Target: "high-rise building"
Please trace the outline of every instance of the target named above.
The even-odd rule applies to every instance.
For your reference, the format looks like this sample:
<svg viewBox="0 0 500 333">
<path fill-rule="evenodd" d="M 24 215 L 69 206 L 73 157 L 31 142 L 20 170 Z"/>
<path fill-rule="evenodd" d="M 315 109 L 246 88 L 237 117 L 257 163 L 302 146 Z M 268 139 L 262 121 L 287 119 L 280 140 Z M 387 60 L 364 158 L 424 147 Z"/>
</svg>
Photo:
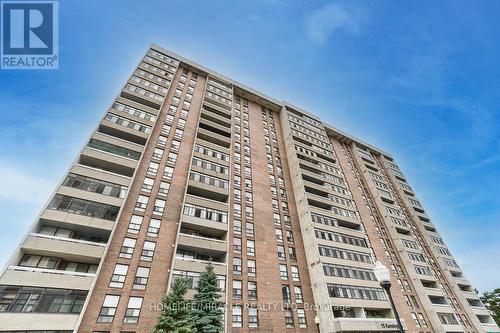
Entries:
<svg viewBox="0 0 500 333">
<path fill-rule="evenodd" d="M 222 75 L 154 45 L 147 52 L 88 140 L 1 274 L 0 281 L 0 332 L 128 332 L 150 333 L 159 316 L 161 299 L 175 278 L 184 275 L 189 281 L 188 298 L 194 295 L 200 273 L 212 261 L 226 308 L 224 322 L 226 332 L 350 332 L 381 332 L 398 331 L 387 295 L 376 280 L 372 269 L 377 259 L 390 268 L 394 300 L 407 332 L 487 332 L 500 331 L 455 260 L 391 155 L 322 122 L 319 118 L 285 102 L 275 100 Z"/>
</svg>

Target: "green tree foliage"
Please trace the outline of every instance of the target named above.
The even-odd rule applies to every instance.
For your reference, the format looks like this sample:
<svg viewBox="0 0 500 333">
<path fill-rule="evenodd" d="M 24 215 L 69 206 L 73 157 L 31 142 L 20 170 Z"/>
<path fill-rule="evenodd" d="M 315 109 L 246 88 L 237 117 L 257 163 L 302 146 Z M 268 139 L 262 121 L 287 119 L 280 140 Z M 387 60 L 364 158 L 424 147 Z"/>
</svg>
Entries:
<svg viewBox="0 0 500 333">
<path fill-rule="evenodd" d="M 491 292 L 485 292 L 480 298 L 483 303 L 491 312 L 491 314 L 497 325 L 500 325 L 500 288 L 496 288 Z"/>
<path fill-rule="evenodd" d="M 196 332 L 194 328 L 194 320 L 190 301 L 185 300 L 185 295 L 188 289 L 187 286 L 187 280 L 183 277 L 177 277 L 173 282 L 169 293 L 165 295 L 162 301 L 162 311 L 154 330 L 153 333 L 192 333 Z"/>
<path fill-rule="evenodd" d="M 220 296 L 219 292 L 221 291 L 217 284 L 217 277 L 211 264 L 207 264 L 205 272 L 201 273 L 196 294 L 194 298 L 194 303 L 195 327 L 197 333 L 216 333 L 223 332 L 223 303 L 219 300 Z"/>
</svg>

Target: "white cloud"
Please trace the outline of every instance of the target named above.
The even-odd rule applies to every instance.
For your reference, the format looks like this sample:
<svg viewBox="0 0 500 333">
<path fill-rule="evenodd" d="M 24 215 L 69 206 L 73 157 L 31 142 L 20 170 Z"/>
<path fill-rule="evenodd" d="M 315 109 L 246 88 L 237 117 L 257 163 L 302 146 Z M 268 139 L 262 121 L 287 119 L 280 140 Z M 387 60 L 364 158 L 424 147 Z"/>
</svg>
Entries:
<svg viewBox="0 0 500 333">
<path fill-rule="evenodd" d="M 23 202 L 38 203 L 43 202 L 48 199 L 54 188 L 55 184 L 47 179 L 41 178 L 31 174 L 23 172 L 19 168 L 11 166 L 7 166 L 3 163 L 1 163 L 0 168 L 0 199 L 5 200 L 10 200 Z"/>
<path fill-rule="evenodd" d="M 321 43 L 327 40 L 330 35 L 335 31 L 340 31 L 345 33 L 356 34 L 360 32 L 363 21 L 363 17 L 359 11 L 349 10 L 336 3 L 332 3 L 314 12 L 306 18 L 306 22 L 307 34 L 313 41 Z"/>
</svg>

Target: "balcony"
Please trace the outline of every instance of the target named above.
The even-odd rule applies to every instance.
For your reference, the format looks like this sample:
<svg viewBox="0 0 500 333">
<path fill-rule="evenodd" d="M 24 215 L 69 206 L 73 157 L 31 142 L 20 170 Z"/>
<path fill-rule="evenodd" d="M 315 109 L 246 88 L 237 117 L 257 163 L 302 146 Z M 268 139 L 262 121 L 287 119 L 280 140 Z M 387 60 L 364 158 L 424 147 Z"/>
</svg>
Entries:
<svg viewBox="0 0 500 333">
<path fill-rule="evenodd" d="M 204 234 L 220 238 L 224 238 L 224 235 L 228 232 L 228 227 L 227 223 L 217 221 L 216 219 L 212 219 L 202 218 L 205 214 L 194 214 L 188 215 L 185 213 L 186 207 L 181 218 L 182 226 L 191 229 L 196 230 Z M 209 200 L 187 194 L 186 196 L 186 200 L 185 204 L 188 206 L 201 207 L 205 209 L 209 209 L 221 212 L 226 214 L 226 221 L 227 219 L 227 212 L 228 208 L 226 204 L 216 201 Z"/>
<path fill-rule="evenodd" d="M 59 226 L 74 229 L 75 226 L 80 227 L 86 229 L 97 229 L 107 234 L 113 229 L 114 223 L 113 221 L 106 220 L 94 217 L 87 216 L 75 214 L 67 212 L 49 209 L 45 209 L 40 217 L 40 221 L 52 221 L 56 222 Z"/>
<path fill-rule="evenodd" d="M 28 285 L 34 287 L 62 288 L 66 289 L 83 290 L 90 290 L 95 274 L 74 272 L 70 271 L 46 269 L 32 267 L 16 266 L 9 266 L 0 279 L 0 284 L 7 285 Z"/>
<path fill-rule="evenodd" d="M 37 331 L 43 332 L 50 331 L 73 331 L 75 328 L 80 314 L 62 313 L 12 313 L 0 312 L 0 331 L 6 331 L 10 332 L 15 331 L 26 331 L 30 332 Z"/>
<path fill-rule="evenodd" d="M 184 248 L 195 252 L 199 252 L 208 255 L 216 257 L 223 255 L 227 252 L 227 242 L 223 240 L 209 238 L 180 233 L 179 235 L 178 244 Z"/>
<path fill-rule="evenodd" d="M 164 101 L 164 96 L 166 95 L 151 92 L 144 88 L 134 84 L 127 83 L 127 85 L 121 92 L 120 96 L 131 100 L 135 102 L 157 110 L 159 110 Z"/>
<path fill-rule="evenodd" d="M 228 184 L 227 180 L 211 177 L 207 175 L 198 173 L 191 172 L 188 183 L 187 193 L 195 195 L 200 197 L 218 201 L 226 203 L 229 195 Z M 218 186 L 216 183 L 221 184 L 226 184 L 225 187 Z"/>
<path fill-rule="evenodd" d="M 137 122 L 129 120 L 118 112 L 112 114 L 111 112 L 107 114 L 111 116 L 111 120 L 119 118 L 125 119 L 130 124 L 136 123 L 136 127 L 147 131 L 142 131 L 135 128 L 131 128 L 127 126 L 113 122 L 107 117 L 103 119 L 99 126 L 99 132 L 104 133 L 125 140 L 142 145 L 144 145 L 149 137 L 151 131 L 151 127 L 147 128 L 147 127 Z"/>
<path fill-rule="evenodd" d="M 119 97 L 116 98 L 116 102 L 132 107 L 137 110 L 151 114 L 156 117 L 158 116 L 159 111 L 153 108 L 145 106 L 145 105 L 135 102 L 132 100 L 125 98 L 119 96 Z M 137 118 L 137 119 L 146 123 L 146 124 L 150 124 L 150 126 L 151 126 L 155 125 L 153 121 L 146 120 L 140 117 Z"/>
<path fill-rule="evenodd" d="M 103 256 L 106 244 L 79 240 L 35 233 L 31 233 L 20 247 L 27 253 L 33 253 L 50 256 L 57 256 L 69 261 L 79 261 L 84 260 L 90 263 L 99 263 L 100 258 Z"/>
<path fill-rule="evenodd" d="M 229 148 L 231 144 L 231 138 L 229 137 L 218 134 L 210 130 L 200 127 L 198 130 L 197 137 L 201 139 L 215 144 L 221 146 L 225 148 Z"/>
<path fill-rule="evenodd" d="M 205 94 L 204 101 L 209 101 L 210 103 L 226 109 L 231 110 L 232 106 L 231 107 L 232 104 L 230 100 L 224 97 L 225 101 L 219 96 L 218 95 L 208 91 Z"/>
<path fill-rule="evenodd" d="M 226 113 L 219 112 L 218 110 L 206 107 L 204 107 L 201 114 L 201 118 L 206 119 L 214 123 L 216 123 L 222 126 L 229 128 L 231 127 L 231 121 L 232 123 L 231 117 L 226 117 Z"/>
<path fill-rule="evenodd" d="M 441 298 L 445 296 L 444 292 L 439 288 L 435 287 L 424 287 L 428 296 L 436 297 Z"/>
<path fill-rule="evenodd" d="M 208 107 L 219 112 L 220 114 L 230 118 L 232 116 L 232 112 L 231 110 L 226 108 L 227 107 L 222 107 L 218 104 L 214 103 L 211 99 L 206 99 L 203 101 L 203 105 Z"/>
<path fill-rule="evenodd" d="M 66 186 L 62 186 L 57 189 L 56 193 L 59 194 L 77 198 L 79 198 L 91 201 L 119 207 L 122 205 L 123 199 L 118 197 L 113 197 L 97 193 L 95 193 L 79 189 Z"/>
<path fill-rule="evenodd" d="M 335 332 L 368 332 L 381 331 L 385 332 L 390 331 L 398 331 L 398 327 L 397 323 L 395 319 L 387 318 L 334 318 L 334 324 Z M 404 330 L 406 331 L 406 326 L 404 320 L 401 320 Z"/>
<path fill-rule="evenodd" d="M 83 176 L 100 180 L 116 184 L 122 186 L 129 188 L 131 181 L 130 177 L 125 177 L 117 174 L 89 167 L 79 164 L 74 164 L 71 168 L 70 173 L 72 173 Z"/>
<path fill-rule="evenodd" d="M 100 169 L 130 177 L 132 176 L 143 151 L 143 146 L 133 143 L 102 133 L 96 132 L 82 152 L 80 158 L 80 164 Z"/>
<path fill-rule="evenodd" d="M 206 266 L 210 263 L 213 265 L 215 274 L 220 275 L 226 275 L 227 271 L 227 266 L 225 263 L 211 262 L 203 260 L 192 259 L 182 258 L 176 257 L 174 263 L 174 269 L 183 271 L 202 272 L 206 271 Z"/>
</svg>

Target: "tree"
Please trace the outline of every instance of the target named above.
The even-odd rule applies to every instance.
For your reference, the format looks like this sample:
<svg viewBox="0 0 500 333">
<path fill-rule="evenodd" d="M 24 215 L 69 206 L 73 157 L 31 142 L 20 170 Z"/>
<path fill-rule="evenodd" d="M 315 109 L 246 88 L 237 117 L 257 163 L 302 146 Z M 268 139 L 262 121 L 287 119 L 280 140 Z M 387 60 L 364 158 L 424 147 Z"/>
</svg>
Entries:
<svg viewBox="0 0 500 333">
<path fill-rule="evenodd" d="M 194 304 L 193 308 L 195 317 L 195 327 L 197 333 L 216 333 L 223 332 L 223 311 L 222 307 L 223 303 L 219 301 L 221 289 L 217 285 L 217 278 L 213 266 L 209 263 L 206 267 L 206 271 L 200 274 L 197 292 L 194 297 Z"/>
<path fill-rule="evenodd" d="M 480 298 L 483 303 L 490 311 L 493 318 L 497 324 L 498 325 L 500 325 L 500 288 L 496 288 L 491 292 L 485 292 Z"/>
<path fill-rule="evenodd" d="M 170 292 L 166 295 L 164 297 L 162 301 L 162 312 L 155 327 L 154 333 L 192 333 L 196 332 L 194 328 L 194 319 L 191 306 L 191 302 L 184 299 L 186 293 L 188 289 L 187 286 L 187 279 L 184 277 L 178 277 L 173 280 Z"/>
</svg>

